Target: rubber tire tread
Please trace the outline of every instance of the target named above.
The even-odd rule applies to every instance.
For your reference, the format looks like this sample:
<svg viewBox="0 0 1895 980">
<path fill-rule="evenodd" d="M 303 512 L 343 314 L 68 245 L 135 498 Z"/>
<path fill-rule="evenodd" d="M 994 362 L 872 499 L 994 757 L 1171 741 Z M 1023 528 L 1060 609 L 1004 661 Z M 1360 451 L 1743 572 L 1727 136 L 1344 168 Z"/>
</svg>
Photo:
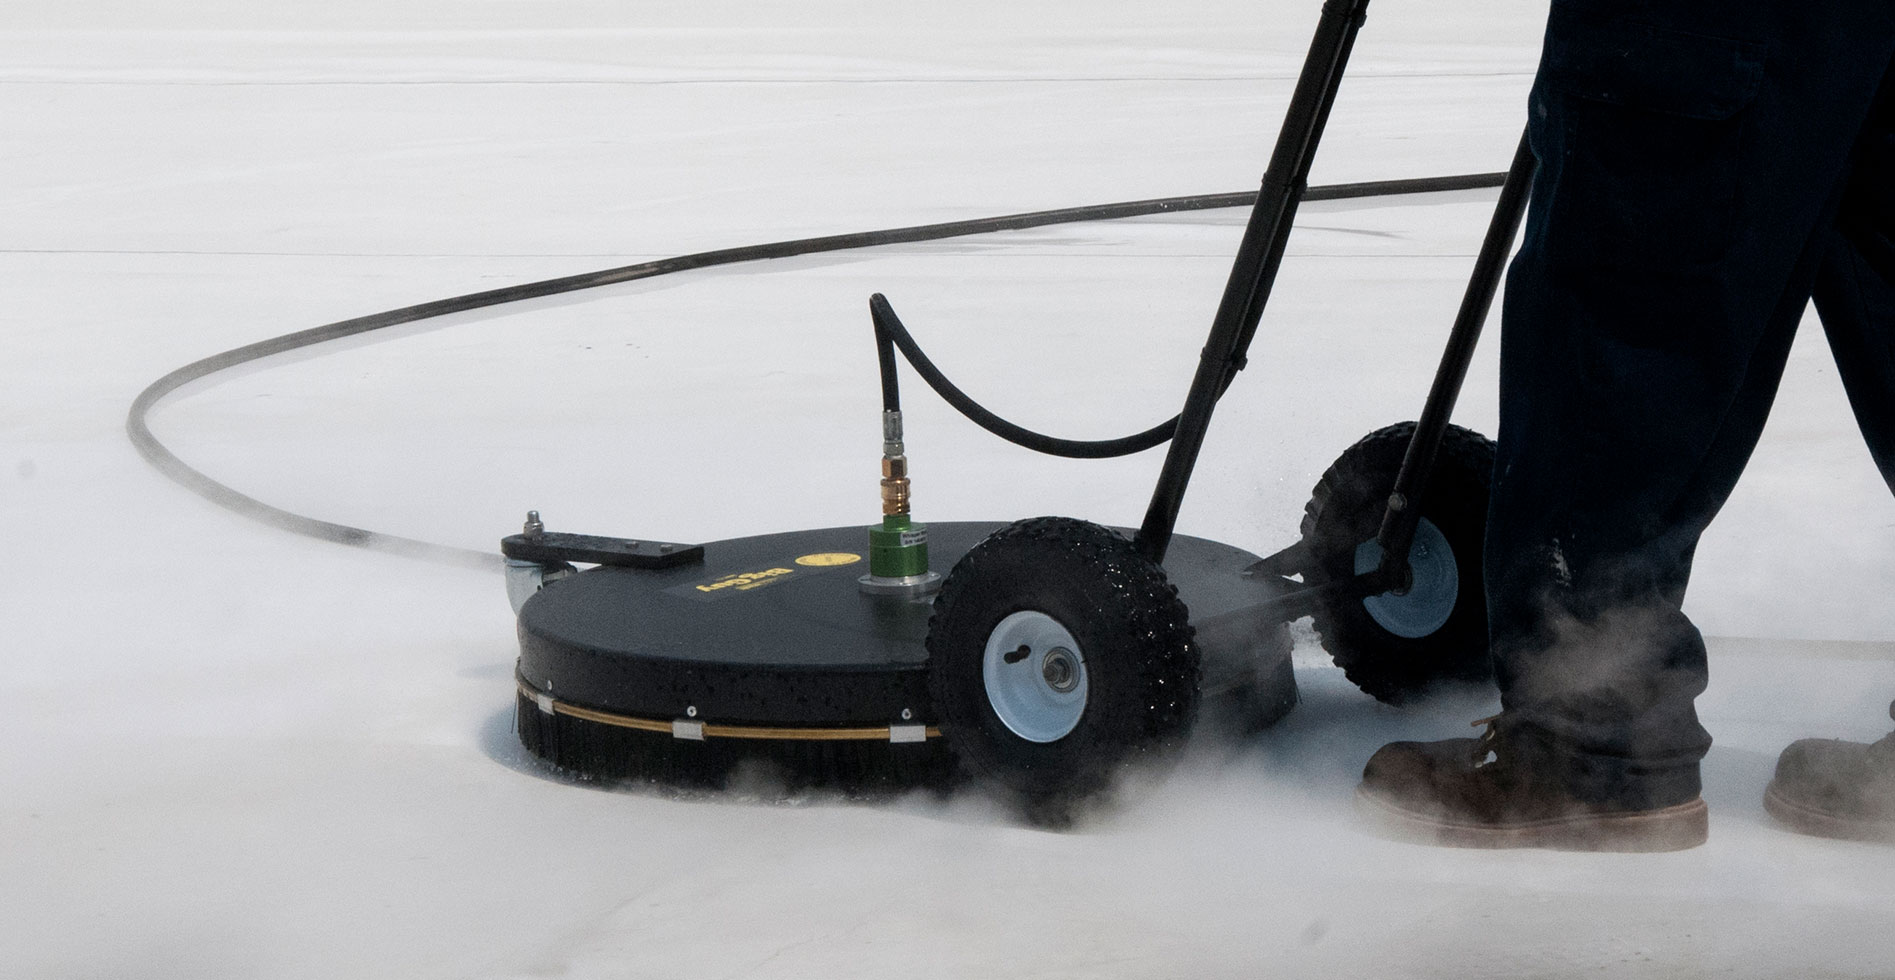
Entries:
<svg viewBox="0 0 1895 980">
<path fill-rule="evenodd" d="M 988 536 L 953 567 L 936 599 L 927 639 L 930 694 L 946 740 L 967 775 L 995 782 L 1020 796 L 1029 812 L 1048 813 L 1107 791 L 1119 773 L 1135 761 L 1160 759 L 1181 744 L 1195 721 L 1200 701 L 1200 657 L 1186 607 L 1162 569 L 1142 556 L 1125 537 L 1105 527 L 1070 518 L 1045 517 L 1019 521 Z M 983 658 L 988 637 L 999 620 L 1021 610 L 1038 610 L 1060 621 L 1080 645 L 1088 676 L 1090 697 L 1074 731 L 1051 743 L 1034 743 L 1016 736 L 994 713 L 984 689 Z"/>
<path fill-rule="evenodd" d="M 1378 700 L 1399 705 L 1421 696 L 1443 681 L 1478 683 L 1491 679 L 1482 564 L 1484 529 L 1494 461 L 1494 443 L 1477 432 L 1450 424 L 1445 432 L 1420 513 L 1440 530 L 1453 549 L 1461 581 L 1454 610 L 1440 629 L 1422 638 L 1405 638 L 1389 632 L 1375 621 L 1358 598 L 1326 603 L 1313 614 L 1314 627 L 1325 649 L 1351 682 Z M 1313 585 L 1354 575 L 1354 549 L 1377 533 L 1387 500 L 1416 427 L 1412 420 L 1371 432 L 1342 453 L 1313 488 L 1300 526 L 1310 556 L 1304 579 Z"/>
</svg>

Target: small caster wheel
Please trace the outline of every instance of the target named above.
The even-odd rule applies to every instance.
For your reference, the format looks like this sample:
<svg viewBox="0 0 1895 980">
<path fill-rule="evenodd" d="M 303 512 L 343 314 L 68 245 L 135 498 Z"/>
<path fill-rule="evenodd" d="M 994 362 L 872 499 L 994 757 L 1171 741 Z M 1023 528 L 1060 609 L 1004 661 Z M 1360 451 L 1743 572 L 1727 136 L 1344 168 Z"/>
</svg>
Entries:
<svg viewBox="0 0 1895 980">
<path fill-rule="evenodd" d="M 1336 598 L 1313 613 L 1315 629 L 1335 663 L 1365 692 L 1389 704 L 1410 701 L 1441 681 L 1483 682 L 1491 678 L 1482 572 L 1482 548 L 1494 457 L 1493 442 L 1468 429 L 1448 426 L 1426 494 L 1420 502 L 1421 516 L 1408 558 L 1414 579 L 1409 589 L 1360 599 Z M 1376 540 L 1388 499 L 1417 425 L 1408 421 L 1370 433 L 1344 452 L 1314 487 L 1300 529 L 1311 556 L 1304 580 L 1315 586 L 1376 569 L 1383 557 Z"/>
</svg>

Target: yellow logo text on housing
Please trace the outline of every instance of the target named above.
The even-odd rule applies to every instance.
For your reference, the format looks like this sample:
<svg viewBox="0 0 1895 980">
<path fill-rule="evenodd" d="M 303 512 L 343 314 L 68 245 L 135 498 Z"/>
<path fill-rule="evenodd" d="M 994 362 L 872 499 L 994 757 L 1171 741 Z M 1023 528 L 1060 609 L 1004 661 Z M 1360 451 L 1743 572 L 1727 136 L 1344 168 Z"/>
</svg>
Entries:
<svg viewBox="0 0 1895 980">
<path fill-rule="evenodd" d="M 778 567 L 758 571 L 734 574 L 712 582 L 694 586 L 697 591 L 705 593 L 714 593 L 726 590 L 745 591 L 769 584 L 780 578 L 794 573 L 794 569 Z"/>
</svg>

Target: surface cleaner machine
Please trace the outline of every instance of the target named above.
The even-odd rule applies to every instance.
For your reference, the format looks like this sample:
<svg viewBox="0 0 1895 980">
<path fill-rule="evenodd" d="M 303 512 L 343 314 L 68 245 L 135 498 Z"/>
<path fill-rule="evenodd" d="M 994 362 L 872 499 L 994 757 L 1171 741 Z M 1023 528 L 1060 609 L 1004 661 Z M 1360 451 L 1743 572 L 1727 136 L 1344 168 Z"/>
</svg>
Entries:
<svg viewBox="0 0 1895 980">
<path fill-rule="evenodd" d="M 717 786 L 755 759 L 789 782 L 859 788 L 938 784 L 971 774 L 1032 803 L 1067 803 L 1100 793 L 1126 765 L 1163 756 L 1186 737 L 1203 703 L 1221 700 L 1252 727 L 1273 723 L 1297 702 L 1286 623 L 1310 615 L 1325 647 L 1356 684 L 1383 701 L 1402 701 L 1445 679 L 1478 680 L 1488 675 L 1480 560 L 1493 446 L 1448 420 L 1524 211 L 1534 163 L 1524 143 L 1516 153 L 1420 420 L 1377 430 L 1343 452 L 1312 491 L 1297 542 L 1267 557 L 1174 530 L 1181 503 L 1218 400 L 1243 368 L 1368 0 L 1327 1 L 1182 410 L 1173 420 L 1128 438 L 1088 443 L 1048 438 L 998 418 L 963 395 L 928 360 L 882 295 L 869 300 L 882 377 L 882 523 L 688 544 L 549 531 L 536 515 L 503 542 L 521 646 L 517 670 L 519 737 L 530 752 L 577 776 Z M 919 524 L 910 513 L 895 353 L 946 399 L 996 435 L 1041 452 L 1097 459 L 1169 445 L 1142 525 L 1119 530 L 1072 518 Z"/>
</svg>

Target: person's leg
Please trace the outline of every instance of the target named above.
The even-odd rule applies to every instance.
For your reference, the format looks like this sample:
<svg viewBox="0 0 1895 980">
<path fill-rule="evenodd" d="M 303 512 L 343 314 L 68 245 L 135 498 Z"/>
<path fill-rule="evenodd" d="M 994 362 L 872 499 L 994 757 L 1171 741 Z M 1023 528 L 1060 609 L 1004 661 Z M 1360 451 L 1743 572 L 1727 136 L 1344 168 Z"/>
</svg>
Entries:
<svg viewBox="0 0 1895 980">
<path fill-rule="evenodd" d="M 1836 221 L 1826 240 L 1823 262 L 1814 286 L 1814 299 L 1863 436 L 1885 480 L 1895 489 L 1895 70 L 1893 66 L 1858 145 L 1856 159 Z M 1792 829 L 1826 836 L 1895 841 L 1895 734 L 1871 745 L 1827 739 L 1803 739 L 1791 745 L 1781 755 L 1764 799 L 1768 810 Z"/>
<path fill-rule="evenodd" d="M 1814 286 L 1814 299 L 1860 429 L 1883 478 L 1895 491 L 1895 65 L 1891 65 L 1856 149 L 1855 158 L 1832 231 L 1826 236 L 1824 260 Z"/>
<path fill-rule="evenodd" d="M 1698 763 L 1710 743 L 1691 705 L 1706 678 L 1703 642 L 1680 608 L 1697 538 L 1730 492 L 1761 429 L 1818 264 L 1817 229 L 1827 227 L 1852 146 L 1895 40 L 1887 14 L 1766 0 L 1670 2 L 1554 0 L 1528 131 L 1540 165 L 1523 245 L 1511 268 L 1503 311 L 1501 425 L 1486 559 L 1492 640 L 1505 712 L 1487 741 L 1431 748 L 1404 742 L 1380 752 L 1365 773 L 1363 796 L 1416 829 L 1445 823 L 1495 829 L 1489 844 L 1562 844 L 1557 831 L 1541 838 L 1514 832 L 1564 806 L 1586 821 L 1601 813 L 1647 813 L 1695 803 Z M 1476 768 L 1453 753 L 1491 750 L 1500 764 Z M 1593 837 L 1570 846 L 1615 846 Z M 1687 819 L 1702 828 L 1701 803 Z"/>
</svg>

